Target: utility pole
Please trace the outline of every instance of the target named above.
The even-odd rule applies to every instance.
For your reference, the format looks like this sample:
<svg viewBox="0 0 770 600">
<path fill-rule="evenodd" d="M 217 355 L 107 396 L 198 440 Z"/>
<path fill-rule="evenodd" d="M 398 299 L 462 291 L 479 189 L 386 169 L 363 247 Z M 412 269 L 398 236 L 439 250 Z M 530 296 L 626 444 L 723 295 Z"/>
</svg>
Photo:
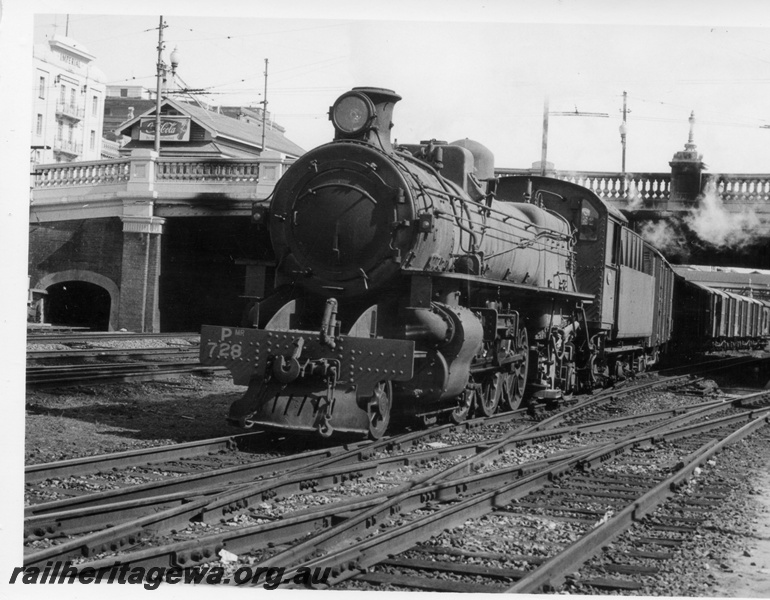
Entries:
<svg viewBox="0 0 770 600">
<path fill-rule="evenodd" d="M 162 81 L 165 75 L 165 66 L 162 59 L 163 43 L 163 30 L 165 26 L 162 18 L 164 17 L 160 16 L 159 25 L 159 34 L 157 50 L 158 52 L 156 81 L 156 116 L 155 129 L 154 148 L 155 152 L 160 153 L 161 108 L 161 101 Z"/>
<path fill-rule="evenodd" d="M 542 147 L 541 156 L 541 175 L 545 177 L 546 171 L 547 150 L 548 136 L 549 114 L 549 99 L 547 95 L 544 100 L 543 125 Z"/>
<path fill-rule="evenodd" d="M 622 190 L 625 197 L 626 193 L 627 184 L 626 177 L 626 160 L 627 128 L 627 92 L 623 91 L 623 97 L 622 122 L 619 129 L 621 138 L 622 150 L 622 174 L 623 186 Z"/>
<path fill-rule="evenodd" d="M 606 113 L 579 111 L 576 106 L 574 111 L 560 112 L 550 112 L 549 107 L 549 99 L 547 96 L 544 101 L 543 130 L 541 160 L 541 175 L 545 176 L 546 172 L 547 151 L 549 118 L 550 115 L 560 116 L 595 117 L 601 117 L 606 118 L 610 116 Z"/>
<path fill-rule="evenodd" d="M 267 89 L 268 67 L 268 59 L 265 57 L 264 87 L 264 95 L 262 103 L 263 104 L 262 127 L 262 133 L 261 152 L 265 151 L 266 122 L 267 102 Z"/>
</svg>

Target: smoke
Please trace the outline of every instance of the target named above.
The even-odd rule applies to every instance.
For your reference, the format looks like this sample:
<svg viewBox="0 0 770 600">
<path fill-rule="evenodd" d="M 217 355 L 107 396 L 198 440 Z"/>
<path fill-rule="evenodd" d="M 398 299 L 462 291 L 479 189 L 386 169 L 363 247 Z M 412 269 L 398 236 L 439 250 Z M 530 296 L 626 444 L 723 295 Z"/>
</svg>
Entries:
<svg viewBox="0 0 770 600">
<path fill-rule="evenodd" d="M 671 221 L 662 220 L 658 221 L 649 221 L 641 223 L 641 229 L 640 234 L 642 238 L 670 259 L 675 259 L 679 261 L 685 261 L 689 260 L 690 254 L 690 250 L 679 220 L 675 219 Z"/>
<path fill-rule="evenodd" d="M 702 194 L 698 198 L 697 205 L 681 216 L 671 216 L 663 220 L 640 222 L 640 236 L 669 258 L 680 261 L 688 261 L 692 253 L 708 249 L 734 251 L 742 250 L 770 236 L 770 222 L 763 222 L 750 206 L 737 204 L 729 211 L 713 180 L 709 180 Z M 735 210 L 739 205 L 741 210 Z"/>
<path fill-rule="evenodd" d="M 643 198 L 639 191 L 635 182 L 633 181 L 628 181 L 627 185 L 626 194 L 628 201 L 628 210 L 637 210 L 643 207 Z"/>
<path fill-rule="evenodd" d="M 684 217 L 684 221 L 687 225 L 702 241 L 717 248 L 738 249 L 755 243 L 760 237 L 767 236 L 770 228 L 768 223 L 763 224 L 753 209 L 743 204 L 739 212 L 727 210 L 722 197 L 718 191 L 714 181 L 710 180 L 707 184 L 702 195 L 698 199 L 698 205 L 694 208 Z"/>
</svg>

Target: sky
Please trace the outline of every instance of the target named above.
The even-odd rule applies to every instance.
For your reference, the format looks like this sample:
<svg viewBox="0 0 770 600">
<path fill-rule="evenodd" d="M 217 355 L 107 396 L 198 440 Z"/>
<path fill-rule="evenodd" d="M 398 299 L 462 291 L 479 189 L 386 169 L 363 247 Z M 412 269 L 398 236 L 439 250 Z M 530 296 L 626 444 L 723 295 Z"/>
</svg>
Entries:
<svg viewBox="0 0 770 600">
<path fill-rule="evenodd" d="M 413 2 L 418 7 L 443 7 L 439 10 L 405 10 L 406 3 L 321 2 L 322 11 L 305 2 L 286 2 L 287 7 L 305 5 L 309 10 L 273 10 L 275 3 L 222 0 L 215 14 L 203 14 L 195 2 L 185 6 L 163 0 L 149 4 L 131 3 L 131 15 L 120 12 L 127 6 L 114 5 L 115 14 L 103 15 L 104 7 L 87 2 L 49 4 L 54 11 L 33 13 L 34 43 L 67 33 L 92 53 L 108 84 L 136 84 L 155 89 L 159 12 L 163 9 L 165 60 L 175 47 L 180 55 L 177 86 L 207 91 L 195 97 L 209 104 L 253 104 L 263 101 L 267 58 L 267 107 L 291 140 L 307 150 L 329 140 L 333 131 L 326 112 L 337 96 L 357 85 L 391 88 L 404 98 L 395 108 L 393 137 L 400 141 L 475 139 L 492 150 L 498 167 L 526 168 L 542 157 L 544 104 L 549 106 L 547 159 L 563 170 L 620 171 L 623 93 L 628 94 L 626 169 L 631 172 L 668 172 L 670 158 L 688 142 L 690 113 L 695 111 L 695 142 L 711 172 L 734 173 L 770 172 L 770 155 L 764 151 L 770 140 L 770 3 L 752 2 L 758 18 L 730 3 L 741 19 L 707 18 L 709 2 L 699 2 L 701 16 L 675 17 L 690 2 L 647 2 L 647 17 L 637 18 L 631 2 L 530 2 L 476 1 Z"/>
<path fill-rule="evenodd" d="M 433 139 L 452 141 L 467 137 L 484 144 L 495 154 L 497 167 L 525 168 L 541 158 L 545 101 L 550 109 L 546 158 L 561 170 L 620 171 L 623 92 L 627 92 L 627 171 L 632 172 L 669 172 L 669 161 L 688 141 L 690 113 L 695 112 L 694 140 L 711 173 L 770 173 L 770 2 L 763 0 L 393 0 L 375 2 L 371 0 L 136 0 L 110 3 L 99 0 L 0 0 L 0 79 L 3 107 L 0 129 L 3 175 L 0 181 L 0 279 L 3 283 L 0 317 L 0 387 L 6 400 L 0 437 L 3 455 L 18 462 L 6 480 L 9 489 L 20 490 L 24 403 L 24 337 L 29 184 L 33 44 L 66 32 L 92 53 L 108 84 L 136 83 L 154 89 L 159 17 L 163 14 L 166 54 L 178 48 L 180 85 L 208 91 L 197 98 L 208 103 L 231 105 L 263 102 L 265 58 L 268 62 L 267 107 L 291 140 L 308 150 L 331 139 L 333 131 L 326 112 L 340 94 L 358 85 L 391 88 L 404 98 L 395 107 L 393 137 L 404 143 Z M 0 545 L 0 566 L 19 564 L 21 519 L 0 519 L 0 534 L 13 542 Z M 50 589 L 23 590 L 25 597 L 49 597 Z M 77 590 L 81 597 L 103 597 L 103 589 Z M 10 514 L 21 511 L 21 494 L 15 494 Z"/>
</svg>

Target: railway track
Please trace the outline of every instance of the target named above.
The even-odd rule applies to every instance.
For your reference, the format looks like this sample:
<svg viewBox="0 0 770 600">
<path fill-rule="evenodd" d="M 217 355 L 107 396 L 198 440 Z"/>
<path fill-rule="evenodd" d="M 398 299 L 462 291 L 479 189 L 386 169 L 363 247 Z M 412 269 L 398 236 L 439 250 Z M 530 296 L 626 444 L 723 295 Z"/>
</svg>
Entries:
<svg viewBox="0 0 770 600">
<path fill-rule="evenodd" d="M 520 426 L 493 442 L 414 450 L 414 445 L 425 433 L 414 432 L 399 439 L 343 450 L 300 466 L 295 462 L 293 470 L 273 464 L 264 469 L 263 480 L 249 483 L 229 481 L 223 488 L 224 478 L 216 485 L 197 485 L 166 494 L 154 492 L 143 498 L 117 497 L 115 493 L 99 494 L 29 507 L 26 528 L 28 540 L 67 535 L 72 539 L 39 550 L 31 548 L 26 558 L 28 564 L 75 557 L 92 557 L 130 547 L 144 547 L 147 532 L 167 537 L 198 521 L 212 527 L 221 527 L 221 522 L 248 522 L 230 535 L 217 534 L 195 541 L 180 540 L 155 548 L 147 548 L 132 558 L 122 552 L 109 560 L 141 560 L 148 564 L 193 564 L 193 557 L 211 559 L 223 546 L 240 553 L 247 546 L 253 551 L 266 543 L 283 544 L 316 529 L 333 529 L 333 524 L 341 520 L 349 524 L 370 520 L 377 523 L 381 511 L 409 505 L 420 497 L 420 504 L 431 503 L 432 494 L 445 495 L 447 490 L 460 489 L 459 495 L 476 494 L 487 485 L 500 486 L 502 482 L 522 477 L 533 470 L 542 469 L 557 459 L 547 456 L 547 444 L 559 439 L 568 440 L 587 433 L 621 429 L 638 422 L 672 421 L 672 411 L 662 411 L 658 414 L 609 419 L 598 423 L 584 423 L 580 431 L 573 427 L 558 427 L 564 420 L 595 411 L 617 399 L 618 394 L 606 393 L 525 428 Z M 432 465 L 407 483 L 390 490 L 354 498 L 345 495 L 344 483 L 357 480 L 376 472 L 387 472 L 409 465 Z M 337 489 L 337 501 L 329 507 L 308 506 L 294 513 L 278 514 L 265 510 L 265 501 L 319 490 L 325 493 Z M 506 468 L 489 469 L 492 475 L 481 473 L 505 452 L 528 445 L 543 449 L 542 456 L 525 467 L 515 464 Z M 388 443 L 391 447 L 408 446 L 413 450 L 401 456 L 381 456 Z M 642 393 L 648 385 L 628 389 L 625 394 Z M 352 520 L 352 515 L 368 509 L 377 511 L 376 515 L 359 515 Z M 698 410 L 719 410 L 718 403 L 711 402 Z M 465 479 L 482 477 L 486 483 L 466 483 Z M 555 454 L 574 454 L 577 450 L 560 448 Z M 280 476 L 264 477 L 271 468 Z M 670 379 L 655 385 L 675 385 Z M 407 494 L 408 503 L 397 494 Z M 442 462 L 451 462 L 448 469 Z M 464 481 L 458 488 L 455 481 Z"/>
<path fill-rule="evenodd" d="M 26 386 L 33 388 L 56 388 L 94 384 L 153 380 L 183 374 L 207 374 L 225 370 L 221 367 L 212 367 L 202 366 L 197 362 L 190 361 L 180 362 L 165 361 L 161 362 L 129 362 L 121 364 L 75 365 L 40 367 L 27 367 L 26 374 Z"/>
<path fill-rule="evenodd" d="M 182 339 L 192 340 L 198 343 L 200 338 L 199 334 L 194 332 L 164 333 L 108 332 L 77 331 L 53 331 L 38 333 L 27 333 L 27 344 L 51 344 L 55 343 L 64 344 L 78 344 L 97 341 L 124 341 L 129 340 L 136 341 Z"/>
<path fill-rule="evenodd" d="M 179 460 L 194 459 L 230 450 L 259 451 L 260 447 L 271 446 L 285 438 L 276 438 L 263 431 L 186 443 L 55 462 L 30 465 L 25 468 L 25 482 L 29 491 L 46 480 L 60 480 L 77 476 L 106 474 L 111 477 L 120 469 L 150 467 L 155 470 L 163 470 L 166 465 L 172 465 L 171 473 L 185 472 L 185 467 L 177 464 Z M 528 419 L 525 409 L 467 420 L 459 424 L 448 424 L 427 429 L 409 431 L 374 442 L 358 442 L 298 453 L 294 451 L 280 462 L 293 468 L 296 463 L 312 459 L 320 453 L 336 454 L 362 452 L 356 460 L 363 460 L 378 453 L 405 453 L 432 450 L 435 454 L 468 453 L 473 448 L 488 441 L 495 431 L 505 431 Z M 616 394 L 606 392 L 580 402 L 574 402 L 534 425 L 532 429 L 552 428 L 560 422 L 574 420 L 584 413 L 598 410 L 612 403 Z M 627 395 L 667 387 L 692 383 L 691 378 L 681 376 L 635 386 L 624 393 Z M 443 439 L 439 446 L 431 448 L 431 440 Z M 277 472 L 282 469 L 273 468 L 264 472 Z M 308 443 L 313 444 L 315 438 L 307 438 Z M 29 502 L 36 504 L 33 496 Z M 292 440 L 292 447 L 295 447 L 296 440 Z M 474 433 L 481 430 L 481 435 Z"/>
<path fill-rule="evenodd" d="M 157 379 L 181 374 L 198 373 L 208 373 L 222 369 L 202 367 L 198 359 L 199 335 L 190 333 L 150 333 L 146 334 L 103 332 L 53 333 L 28 335 L 26 382 L 30 388 L 48 388 L 100 383 L 110 383 Z"/>
<path fill-rule="evenodd" d="M 634 578 L 653 575 L 658 571 L 648 563 L 667 559 L 667 554 L 658 549 L 682 544 L 682 535 L 693 534 L 705 515 L 690 516 L 687 510 L 719 505 L 720 492 L 703 485 L 703 500 L 692 498 L 698 485 L 688 482 L 695 472 L 720 450 L 768 423 L 770 409 L 756 413 L 746 412 L 697 423 L 665 423 L 637 436 L 608 443 L 597 449 L 577 452 L 512 482 L 464 499 L 462 494 L 435 497 L 435 505 L 425 504 L 406 522 L 383 520 L 377 534 L 355 543 L 343 544 L 330 532 L 260 562 L 260 566 L 294 564 L 294 569 L 328 567 L 333 570 L 332 586 L 352 582 L 439 591 L 493 592 L 498 591 L 525 593 L 559 590 L 569 576 L 569 589 L 582 591 L 643 589 L 644 584 Z M 574 574 L 586 561 L 633 527 L 629 549 L 601 559 L 583 576 Z M 489 553 L 462 549 L 463 532 L 467 528 L 491 532 L 488 547 L 505 547 L 507 552 Z M 673 496 L 677 501 L 660 511 L 655 510 Z M 497 565 L 478 564 L 480 558 Z M 686 443 L 672 444 L 675 439 L 687 439 Z M 664 439 L 670 446 L 658 449 Z M 689 485 L 688 493 L 679 493 Z M 283 580 L 291 580 L 292 571 Z"/>
</svg>

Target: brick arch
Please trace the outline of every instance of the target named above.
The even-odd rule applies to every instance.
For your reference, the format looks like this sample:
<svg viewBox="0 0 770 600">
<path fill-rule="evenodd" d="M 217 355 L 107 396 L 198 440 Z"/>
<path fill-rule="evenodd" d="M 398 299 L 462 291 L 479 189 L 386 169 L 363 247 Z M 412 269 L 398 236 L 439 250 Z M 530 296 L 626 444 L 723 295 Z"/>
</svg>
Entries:
<svg viewBox="0 0 770 600">
<path fill-rule="evenodd" d="M 34 287 L 38 289 L 46 289 L 50 286 L 68 281 L 80 281 L 90 283 L 98 286 L 106 290 L 110 297 L 110 309 L 108 331 L 115 331 L 117 328 L 119 309 L 120 291 L 117 285 L 110 279 L 97 273 L 85 270 L 72 269 L 49 274 L 41 278 Z"/>
</svg>

